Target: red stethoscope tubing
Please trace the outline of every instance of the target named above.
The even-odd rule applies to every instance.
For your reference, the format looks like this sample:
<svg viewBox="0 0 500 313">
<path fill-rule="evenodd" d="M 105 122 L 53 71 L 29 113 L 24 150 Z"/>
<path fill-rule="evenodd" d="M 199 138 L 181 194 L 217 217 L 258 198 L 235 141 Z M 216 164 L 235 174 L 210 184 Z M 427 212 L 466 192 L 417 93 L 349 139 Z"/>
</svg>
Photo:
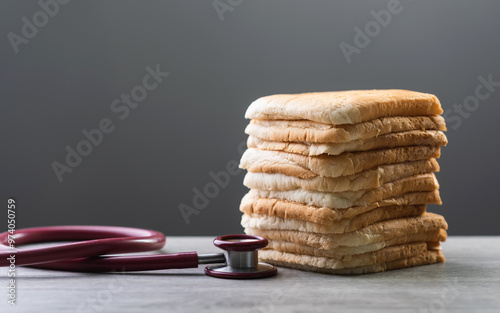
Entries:
<svg viewBox="0 0 500 313">
<path fill-rule="evenodd" d="M 15 231 L 13 238 L 9 232 L 0 233 L 0 266 L 10 266 L 13 255 L 16 266 L 30 266 L 39 268 L 74 271 L 97 272 L 124 271 L 139 271 L 180 268 L 196 268 L 198 264 L 198 256 L 196 252 L 189 252 L 170 254 L 119 256 L 102 256 L 104 255 L 153 251 L 160 249 L 165 245 L 166 239 L 162 233 L 150 230 L 122 227 L 96 226 L 53 226 L 22 229 Z M 69 241 L 84 240 L 76 242 L 26 249 L 16 248 L 20 245 L 47 242 Z M 9 239 L 15 239 L 15 249 L 10 248 Z"/>
</svg>

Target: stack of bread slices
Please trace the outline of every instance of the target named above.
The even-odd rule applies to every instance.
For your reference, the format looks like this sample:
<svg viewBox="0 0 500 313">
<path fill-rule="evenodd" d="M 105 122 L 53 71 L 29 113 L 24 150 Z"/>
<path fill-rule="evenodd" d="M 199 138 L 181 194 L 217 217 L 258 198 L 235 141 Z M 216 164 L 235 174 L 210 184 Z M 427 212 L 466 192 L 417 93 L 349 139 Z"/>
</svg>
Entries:
<svg viewBox="0 0 500 313">
<path fill-rule="evenodd" d="M 246 233 L 266 237 L 270 245 L 260 252 L 260 260 L 280 266 L 334 274 L 360 274 L 441 262 L 445 260 L 441 252 L 440 241 L 445 241 L 447 224 L 443 217 L 426 211 L 426 204 L 441 204 L 435 172 L 439 171 L 440 148 L 447 144 L 445 120 L 439 115 L 443 112 L 439 101 L 435 95 L 403 90 L 351 91 L 272 95 L 255 100 L 246 111 L 246 118 L 252 119 L 246 129 L 248 136 L 248 148 L 242 156 L 240 167 L 248 170 L 243 183 L 252 190 L 242 198 L 240 209 L 243 213 L 242 224 Z"/>
</svg>

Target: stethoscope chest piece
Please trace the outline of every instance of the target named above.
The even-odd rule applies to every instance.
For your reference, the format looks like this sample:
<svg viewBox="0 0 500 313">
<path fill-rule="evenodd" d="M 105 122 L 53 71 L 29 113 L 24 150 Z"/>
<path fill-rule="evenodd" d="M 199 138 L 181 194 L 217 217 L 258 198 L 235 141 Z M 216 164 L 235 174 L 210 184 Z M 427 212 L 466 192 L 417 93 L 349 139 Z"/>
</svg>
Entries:
<svg viewBox="0 0 500 313">
<path fill-rule="evenodd" d="M 277 268 L 272 265 L 264 263 L 259 263 L 258 258 L 258 250 L 267 246 L 268 242 L 266 238 L 258 236 L 242 235 L 227 235 L 214 238 L 214 245 L 224 250 L 226 263 L 221 265 L 210 265 L 205 268 L 205 273 L 210 276 L 219 278 L 238 279 L 248 279 L 263 278 L 273 276 L 277 274 Z"/>
</svg>

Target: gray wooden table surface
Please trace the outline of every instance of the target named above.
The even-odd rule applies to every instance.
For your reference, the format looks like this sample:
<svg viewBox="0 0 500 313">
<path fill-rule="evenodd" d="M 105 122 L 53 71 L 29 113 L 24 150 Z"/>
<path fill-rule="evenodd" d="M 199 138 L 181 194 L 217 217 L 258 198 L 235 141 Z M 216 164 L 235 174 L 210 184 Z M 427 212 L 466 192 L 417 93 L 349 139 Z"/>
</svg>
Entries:
<svg viewBox="0 0 500 313">
<path fill-rule="evenodd" d="M 0 312 L 200 312 L 259 312 L 263 313 L 288 312 L 500 312 L 500 237 L 450 237 L 444 245 L 444 253 L 447 258 L 447 263 L 361 276 L 333 276 L 280 268 L 277 277 L 258 280 L 227 280 L 208 277 L 203 274 L 203 268 L 123 274 L 92 274 L 72 273 L 23 268 L 18 268 L 17 287 L 17 303 L 15 307 L 8 305 L 6 292 L 2 292 L 0 307 Z M 216 252 L 217 248 L 212 246 L 210 237 L 172 237 L 167 239 L 166 252 L 185 251 Z M 5 287 L 8 281 L 6 268 L 0 268 L 0 284 Z"/>
</svg>

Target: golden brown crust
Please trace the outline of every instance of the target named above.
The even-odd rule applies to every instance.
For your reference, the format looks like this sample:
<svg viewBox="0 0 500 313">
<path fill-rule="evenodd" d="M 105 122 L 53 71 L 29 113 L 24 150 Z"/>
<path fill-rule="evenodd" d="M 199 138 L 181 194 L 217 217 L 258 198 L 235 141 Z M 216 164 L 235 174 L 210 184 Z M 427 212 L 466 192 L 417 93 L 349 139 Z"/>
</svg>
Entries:
<svg viewBox="0 0 500 313">
<path fill-rule="evenodd" d="M 351 267 L 360 266 L 359 259 L 363 260 L 363 265 L 379 263 L 411 256 L 426 252 L 428 246 L 426 242 L 415 242 L 389 246 L 373 251 L 354 254 L 336 254 L 334 250 L 322 250 L 289 242 L 273 242 L 272 246 L 270 246 L 265 250 L 273 250 L 279 252 L 291 253 L 301 255 L 306 255 L 314 257 L 323 257 L 341 261 L 345 267 Z"/>
<path fill-rule="evenodd" d="M 446 127 L 444 118 L 440 116 L 427 116 L 405 117 L 399 116 L 397 117 L 389 117 L 377 119 L 357 124 L 336 125 L 336 126 L 303 120 L 262 120 L 257 119 L 251 120 L 245 131 L 248 134 L 269 141 L 294 142 L 327 143 L 339 143 L 360 140 L 365 140 L 386 134 L 418 130 L 422 131 L 429 130 L 436 130 L 445 131 Z"/>
<path fill-rule="evenodd" d="M 401 147 L 369 151 L 346 153 L 336 156 L 320 155 L 322 156 L 307 156 L 291 153 L 276 151 L 258 150 L 260 149 L 250 148 L 245 151 L 240 162 L 240 167 L 251 172 L 270 173 L 276 173 L 303 178 L 309 178 L 317 176 L 334 177 L 352 175 L 375 167 L 380 165 L 398 163 L 435 158 L 439 158 L 440 154 L 440 146 L 412 146 L 410 147 Z"/>
<path fill-rule="evenodd" d="M 432 173 L 407 177 L 391 182 L 385 184 L 380 187 L 365 190 L 340 192 L 336 193 L 311 191 L 302 189 L 283 191 L 251 189 L 250 193 L 265 198 L 273 198 L 319 207 L 326 207 L 334 209 L 368 205 L 372 203 L 399 196 L 406 193 L 437 190 L 439 187 L 436 176 Z"/>
<path fill-rule="evenodd" d="M 427 244 L 424 242 L 420 242 L 414 243 L 386 247 L 376 251 L 353 255 L 332 256 L 327 253 L 326 254 L 316 249 L 312 251 L 308 249 L 303 249 L 299 246 L 293 247 L 293 242 L 291 246 L 281 247 L 278 249 L 267 249 L 275 252 L 268 253 L 268 255 L 272 255 L 280 257 L 283 259 L 291 254 L 295 254 L 297 256 L 288 259 L 300 260 L 302 262 L 311 261 L 317 266 L 333 269 L 349 268 L 376 264 L 416 256 L 421 254 L 427 252 Z"/>
<path fill-rule="evenodd" d="M 439 191 L 433 191 L 431 192 L 420 192 L 404 194 L 400 196 L 363 206 L 357 206 L 345 209 L 335 209 L 320 207 L 309 206 L 287 201 L 276 199 L 261 198 L 248 194 L 243 197 L 240 206 L 240 211 L 250 215 L 255 214 L 260 214 L 307 221 L 319 224 L 326 225 L 340 221 L 342 219 L 348 219 L 381 207 L 415 205 L 440 202 Z"/>
<path fill-rule="evenodd" d="M 318 176 L 310 178 L 302 178 L 275 173 L 273 174 L 248 172 L 244 179 L 244 185 L 251 189 L 268 190 L 291 190 L 300 189 L 317 191 L 332 192 L 354 191 L 379 187 L 386 183 L 407 177 L 422 174 L 436 172 L 440 170 L 438 163 L 435 159 L 430 159 L 426 160 L 422 160 L 392 164 L 382 165 L 352 175 L 336 177 L 335 178 Z"/>
<path fill-rule="evenodd" d="M 319 249 L 326 250 L 341 246 L 356 246 L 379 242 L 384 242 L 399 238 L 413 234 L 426 232 L 437 231 L 441 229 L 447 229 L 448 225 L 442 216 L 432 213 L 426 212 L 423 216 L 389 220 L 376 223 L 363 228 L 357 231 L 340 234 L 326 234 L 302 232 L 293 230 L 266 230 L 254 228 L 245 228 L 245 233 L 253 235 L 257 235 L 265 237 L 271 240 L 287 241 L 310 246 Z M 424 241 L 442 241 L 434 239 Z"/>
<path fill-rule="evenodd" d="M 266 229 L 293 230 L 318 233 L 343 233 L 355 231 L 378 222 L 392 219 L 419 216 L 423 215 L 426 209 L 426 204 L 421 205 L 401 206 L 393 206 L 381 207 L 364 213 L 349 219 L 342 219 L 334 223 L 322 224 L 296 219 L 277 217 L 272 215 L 256 214 L 243 214 L 241 223 L 243 227 Z"/>
<path fill-rule="evenodd" d="M 447 139 L 443 132 L 439 131 L 409 131 L 383 135 L 366 140 L 358 140 L 341 143 L 323 143 L 267 141 L 254 136 L 249 136 L 247 143 L 248 147 L 264 150 L 280 151 L 300 154 L 308 156 L 313 156 L 325 154 L 330 155 L 339 155 L 345 152 L 353 152 L 374 150 L 408 146 L 445 146 L 447 143 Z"/>
<path fill-rule="evenodd" d="M 323 92 L 296 94 L 280 94 L 259 98 L 250 105 L 245 115 L 246 119 L 274 119 L 297 120 L 306 120 L 335 125 L 360 123 L 382 117 L 397 116 L 427 116 L 438 115 L 443 112 L 438 99 L 435 95 L 405 90 L 396 90 L 357 90 L 333 92 Z"/>
<path fill-rule="evenodd" d="M 445 262 L 445 258 L 440 251 L 425 251 L 416 255 L 412 255 L 412 251 L 400 254 L 409 256 L 398 259 L 392 260 L 390 256 L 385 258 L 389 261 L 353 267 L 335 268 L 335 262 L 327 258 L 314 257 L 289 253 L 280 252 L 272 250 L 264 250 L 260 252 L 259 260 L 263 262 L 270 263 L 279 266 L 292 268 L 329 274 L 337 274 L 341 275 L 373 273 L 391 270 Z M 379 259 L 385 259 L 382 257 Z"/>
<path fill-rule="evenodd" d="M 438 229 L 430 231 L 408 234 L 403 236 L 394 238 L 389 240 L 371 243 L 365 245 L 351 246 L 338 246 L 332 249 L 325 250 L 298 243 L 273 239 L 269 239 L 269 246 L 265 249 L 272 249 L 280 251 L 293 253 L 325 256 L 335 258 L 339 258 L 348 255 L 355 255 L 379 250 L 391 246 L 421 242 L 427 242 L 427 250 L 442 250 L 439 241 L 445 241 L 447 237 L 446 229 Z"/>
</svg>

